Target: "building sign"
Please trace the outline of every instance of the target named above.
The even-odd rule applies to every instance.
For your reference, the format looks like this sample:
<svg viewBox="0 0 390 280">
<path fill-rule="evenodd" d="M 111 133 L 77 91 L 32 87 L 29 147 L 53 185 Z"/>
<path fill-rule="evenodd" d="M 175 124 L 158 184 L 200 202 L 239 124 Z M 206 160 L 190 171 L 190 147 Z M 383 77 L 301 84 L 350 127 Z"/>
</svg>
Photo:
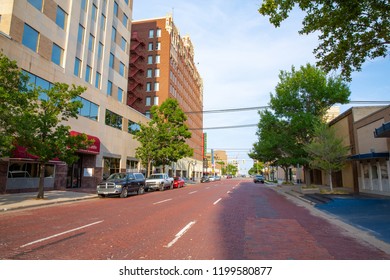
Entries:
<svg viewBox="0 0 390 280">
<path fill-rule="evenodd" d="M 86 149 L 79 149 L 78 152 L 80 153 L 95 154 L 99 154 L 100 152 L 100 140 L 98 137 L 92 136 L 87 134 L 87 139 L 89 140 L 93 140 L 93 144 L 91 145 Z M 70 131 L 70 135 L 75 136 L 82 133 L 79 132 L 73 131 L 72 131 Z"/>
</svg>

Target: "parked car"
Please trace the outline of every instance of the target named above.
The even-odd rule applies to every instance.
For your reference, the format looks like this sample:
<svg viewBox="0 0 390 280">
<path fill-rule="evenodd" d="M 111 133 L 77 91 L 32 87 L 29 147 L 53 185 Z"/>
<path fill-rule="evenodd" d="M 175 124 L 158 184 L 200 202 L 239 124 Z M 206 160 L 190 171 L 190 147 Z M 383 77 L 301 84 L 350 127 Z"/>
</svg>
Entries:
<svg viewBox="0 0 390 280">
<path fill-rule="evenodd" d="M 228 179 L 231 179 L 232 177 L 233 176 L 229 174 L 225 177 Z"/>
<path fill-rule="evenodd" d="M 185 180 L 183 178 L 179 177 L 174 177 L 173 186 L 173 188 L 177 188 L 184 187 L 185 185 Z"/>
<path fill-rule="evenodd" d="M 215 181 L 220 181 L 221 180 L 221 176 L 215 176 Z"/>
<path fill-rule="evenodd" d="M 215 181 L 215 177 L 213 176 L 209 176 L 209 180 L 210 182 L 214 182 Z"/>
<path fill-rule="evenodd" d="M 200 182 L 203 183 L 211 181 L 209 180 L 209 176 L 202 176 Z"/>
<path fill-rule="evenodd" d="M 129 193 L 134 192 L 138 194 L 143 194 L 145 185 L 145 178 L 142 173 L 124 172 L 119 173 L 115 173 L 111 174 L 108 178 L 97 185 L 97 193 L 99 197 L 103 197 L 113 195 L 119 196 L 123 198 L 127 197 Z"/>
<path fill-rule="evenodd" d="M 173 187 L 173 178 L 169 177 L 168 174 L 162 173 L 156 173 L 151 175 L 146 179 L 145 184 L 145 191 L 154 190 L 158 190 L 162 191 L 166 189 L 172 189 Z"/>
<path fill-rule="evenodd" d="M 263 183 L 264 185 L 264 177 L 261 175 L 255 175 L 253 181 L 254 179 L 254 183 Z"/>
</svg>

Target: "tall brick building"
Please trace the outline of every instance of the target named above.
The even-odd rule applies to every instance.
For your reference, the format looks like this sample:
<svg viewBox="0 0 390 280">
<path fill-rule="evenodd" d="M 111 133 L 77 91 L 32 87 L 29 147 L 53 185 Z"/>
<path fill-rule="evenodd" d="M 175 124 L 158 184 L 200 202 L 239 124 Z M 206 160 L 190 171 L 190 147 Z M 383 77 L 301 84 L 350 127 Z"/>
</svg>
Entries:
<svg viewBox="0 0 390 280">
<path fill-rule="evenodd" d="M 150 117 L 150 108 L 154 105 L 160 105 L 168 98 L 173 98 L 177 100 L 182 110 L 187 113 L 187 124 L 191 130 L 193 137 L 187 142 L 194 150 L 194 154 L 193 158 L 200 167 L 196 169 L 201 173 L 201 167 L 203 156 L 202 143 L 203 111 L 203 82 L 197 70 L 194 60 L 194 48 L 189 36 L 181 36 L 173 21 L 173 17 L 169 15 L 161 18 L 133 21 L 130 51 L 129 80 L 127 104 L 132 107 Z M 195 174 L 189 174 L 190 177 Z"/>
</svg>

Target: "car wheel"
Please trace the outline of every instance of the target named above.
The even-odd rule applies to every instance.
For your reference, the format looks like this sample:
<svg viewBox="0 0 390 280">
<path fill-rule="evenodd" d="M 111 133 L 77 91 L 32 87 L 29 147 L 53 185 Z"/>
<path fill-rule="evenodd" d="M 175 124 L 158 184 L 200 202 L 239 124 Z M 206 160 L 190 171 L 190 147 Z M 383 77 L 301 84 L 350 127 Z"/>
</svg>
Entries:
<svg viewBox="0 0 390 280">
<path fill-rule="evenodd" d="M 120 195 L 121 198 L 126 198 L 128 196 L 128 192 L 127 187 L 124 187 L 123 186 L 122 191 Z"/>
<path fill-rule="evenodd" d="M 173 189 L 173 183 L 171 183 L 170 188 L 171 189 Z"/>
<path fill-rule="evenodd" d="M 139 188 L 137 194 L 139 195 L 144 194 L 145 191 L 143 186 L 139 186 L 141 187 Z"/>
<path fill-rule="evenodd" d="M 98 197 L 101 198 L 105 198 L 105 195 L 101 194 L 98 194 Z"/>
<path fill-rule="evenodd" d="M 163 185 L 162 184 L 159 190 L 162 191 L 166 190 L 165 189 L 165 186 Z"/>
</svg>

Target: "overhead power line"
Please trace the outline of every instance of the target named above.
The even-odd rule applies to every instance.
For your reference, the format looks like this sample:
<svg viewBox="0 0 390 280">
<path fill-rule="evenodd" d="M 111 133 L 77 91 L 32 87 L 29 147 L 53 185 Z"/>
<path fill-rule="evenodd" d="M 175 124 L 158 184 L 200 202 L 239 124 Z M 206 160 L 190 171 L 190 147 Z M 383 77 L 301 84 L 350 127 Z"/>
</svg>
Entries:
<svg viewBox="0 0 390 280">
<path fill-rule="evenodd" d="M 266 109 L 270 107 L 271 106 L 258 106 L 256 107 L 245 107 L 239 108 L 219 109 L 210 110 L 198 111 L 188 111 L 183 113 L 188 114 L 197 114 L 204 113 L 202 114 L 217 113 L 238 112 L 240 111 L 259 110 Z M 372 100 L 374 101 L 351 101 L 348 103 L 342 105 L 353 104 L 390 104 L 390 101 L 378 101 Z"/>
</svg>

